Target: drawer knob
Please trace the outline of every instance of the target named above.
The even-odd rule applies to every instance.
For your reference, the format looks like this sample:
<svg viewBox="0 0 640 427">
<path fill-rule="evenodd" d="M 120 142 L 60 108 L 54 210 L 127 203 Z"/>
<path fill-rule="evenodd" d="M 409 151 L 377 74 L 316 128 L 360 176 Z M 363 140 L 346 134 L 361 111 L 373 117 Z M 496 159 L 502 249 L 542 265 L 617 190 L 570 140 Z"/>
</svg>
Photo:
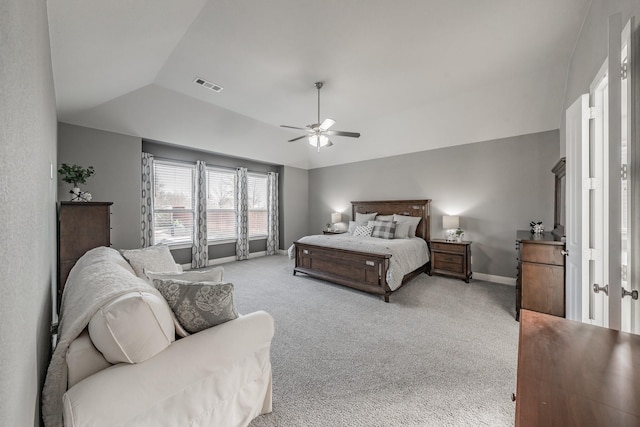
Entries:
<svg viewBox="0 0 640 427">
<path fill-rule="evenodd" d="M 569 251 L 567 250 L 561 250 L 561 255 L 565 256 L 569 256 Z"/>
</svg>

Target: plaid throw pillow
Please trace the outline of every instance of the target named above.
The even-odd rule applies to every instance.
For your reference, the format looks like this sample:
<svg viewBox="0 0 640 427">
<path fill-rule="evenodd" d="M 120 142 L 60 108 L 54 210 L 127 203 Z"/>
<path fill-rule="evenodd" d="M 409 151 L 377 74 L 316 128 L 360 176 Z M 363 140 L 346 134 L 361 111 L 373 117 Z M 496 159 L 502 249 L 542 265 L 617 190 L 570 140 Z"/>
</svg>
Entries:
<svg viewBox="0 0 640 427">
<path fill-rule="evenodd" d="M 396 222 L 382 221 L 376 221 L 372 233 L 372 237 L 387 239 L 393 239 L 395 234 L 396 226 Z"/>
<path fill-rule="evenodd" d="M 357 226 L 354 231 L 353 234 L 354 237 L 370 237 L 374 228 L 371 226 L 366 225 L 367 226 Z"/>
</svg>

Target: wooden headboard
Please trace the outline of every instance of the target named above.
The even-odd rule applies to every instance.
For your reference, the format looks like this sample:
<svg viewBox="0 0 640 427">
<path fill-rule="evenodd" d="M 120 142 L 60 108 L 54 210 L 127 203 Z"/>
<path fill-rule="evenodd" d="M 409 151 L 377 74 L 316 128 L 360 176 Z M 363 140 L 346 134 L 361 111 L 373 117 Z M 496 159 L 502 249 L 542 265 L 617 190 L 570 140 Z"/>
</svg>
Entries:
<svg viewBox="0 0 640 427">
<path fill-rule="evenodd" d="M 356 213 L 371 213 L 376 212 L 380 215 L 389 215 L 394 214 L 410 216 L 421 217 L 422 219 L 418 225 L 416 232 L 416 236 L 428 241 L 430 240 L 430 199 L 423 199 L 421 200 L 400 200 L 378 201 L 352 201 L 352 220 L 355 220 Z"/>
</svg>

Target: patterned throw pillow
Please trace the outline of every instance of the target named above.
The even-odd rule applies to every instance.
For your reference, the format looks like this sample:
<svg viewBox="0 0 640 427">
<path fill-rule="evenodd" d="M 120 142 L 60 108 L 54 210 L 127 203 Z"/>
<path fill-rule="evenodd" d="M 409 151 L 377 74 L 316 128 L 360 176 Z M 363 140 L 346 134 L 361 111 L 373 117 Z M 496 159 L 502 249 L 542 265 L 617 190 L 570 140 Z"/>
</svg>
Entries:
<svg viewBox="0 0 640 427">
<path fill-rule="evenodd" d="M 387 239 L 393 239 L 395 234 L 396 226 L 396 222 L 380 221 L 376 221 L 372 233 L 372 237 Z"/>
<path fill-rule="evenodd" d="M 370 237 L 372 233 L 374 227 L 366 225 L 362 225 L 364 226 L 357 226 L 354 231 L 353 234 L 354 237 Z"/>
<path fill-rule="evenodd" d="M 184 329 L 190 333 L 196 333 L 203 330 L 234 319 L 238 317 L 238 313 L 235 307 L 233 299 L 233 283 L 192 282 L 170 279 L 166 280 L 154 279 L 153 283 L 166 300 Z"/>
</svg>

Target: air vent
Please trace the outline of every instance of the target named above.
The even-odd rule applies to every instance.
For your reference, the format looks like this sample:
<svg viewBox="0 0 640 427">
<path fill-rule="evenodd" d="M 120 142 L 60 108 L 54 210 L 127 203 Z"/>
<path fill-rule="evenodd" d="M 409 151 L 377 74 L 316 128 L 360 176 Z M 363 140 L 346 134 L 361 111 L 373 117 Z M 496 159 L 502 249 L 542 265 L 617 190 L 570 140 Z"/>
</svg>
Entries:
<svg viewBox="0 0 640 427">
<path fill-rule="evenodd" d="M 194 83 L 204 87 L 215 92 L 220 92 L 224 88 L 216 84 L 201 78 L 195 78 Z"/>
</svg>

